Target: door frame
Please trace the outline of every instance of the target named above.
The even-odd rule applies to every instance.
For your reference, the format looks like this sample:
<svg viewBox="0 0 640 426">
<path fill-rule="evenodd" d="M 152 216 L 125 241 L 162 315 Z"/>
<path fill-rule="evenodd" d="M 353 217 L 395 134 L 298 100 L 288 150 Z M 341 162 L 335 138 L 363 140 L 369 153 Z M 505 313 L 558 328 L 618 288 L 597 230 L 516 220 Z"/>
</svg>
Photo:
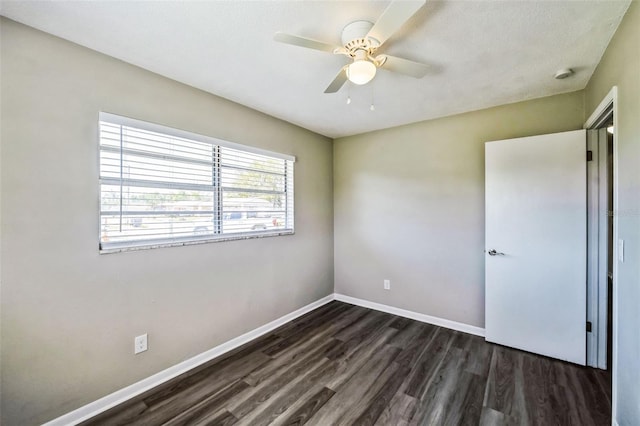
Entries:
<svg viewBox="0 0 640 426">
<path fill-rule="evenodd" d="M 609 338 L 608 325 L 608 319 L 609 303 L 613 301 L 613 296 L 610 301 L 607 292 L 609 280 L 607 276 L 609 256 L 613 256 L 613 251 L 609 252 L 609 239 L 613 240 L 613 233 L 609 234 L 608 224 L 609 206 L 604 201 L 610 202 L 609 186 L 614 186 L 608 175 L 608 164 L 609 160 L 607 140 L 610 136 L 605 128 L 598 125 L 597 129 L 589 130 L 587 134 L 587 151 L 592 154 L 589 158 L 587 165 L 588 218 L 587 301 L 587 320 L 591 327 L 587 334 L 587 366 L 606 370 L 611 361 L 607 359 Z M 608 108 L 605 116 L 610 119 L 613 115 L 613 111 Z"/>
<path fill-rule="evenodd" d="M 613 241 L 613 278 L 612 282 L 613 290 L 612 341 L 612 359 L 610 360 L 612 368 L 612 424 L 616 424 L 617 412 L 617 375 L 618 320 L 618 264 L 619 260 L 618 245 L 618 219 L 617 214 L 619 206 L 618 201 L 618 164 L 619 160 L 618 145 L 618 135 L 619 131 L 618 120 L 618 87 L 614 85 L 585 122 L 583 128 L 587 130 L 597 128 L 609 113 L 610 108 L 613 113 L 614 130 L 613 137 Z M 599 300 L 597 304 L 606 303 L 606 301 Z"/>
</svg>

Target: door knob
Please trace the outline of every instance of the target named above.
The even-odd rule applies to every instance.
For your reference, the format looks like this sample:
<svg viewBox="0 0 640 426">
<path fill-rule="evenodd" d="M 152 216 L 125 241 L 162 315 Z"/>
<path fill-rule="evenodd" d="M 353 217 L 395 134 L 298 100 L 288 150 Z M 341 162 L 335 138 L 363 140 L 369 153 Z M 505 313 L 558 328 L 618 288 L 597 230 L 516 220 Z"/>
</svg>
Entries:
<svg viewBox="0 0 640 426">
<path fill-rule="evenodd" d="M 488 254 L 491 256 L 495 256 L 497 255 L 502 256 L 506 255 L 504 253 L 498 252 L 494 249 L 492 249 L 488 251 Z"/>
</svg>

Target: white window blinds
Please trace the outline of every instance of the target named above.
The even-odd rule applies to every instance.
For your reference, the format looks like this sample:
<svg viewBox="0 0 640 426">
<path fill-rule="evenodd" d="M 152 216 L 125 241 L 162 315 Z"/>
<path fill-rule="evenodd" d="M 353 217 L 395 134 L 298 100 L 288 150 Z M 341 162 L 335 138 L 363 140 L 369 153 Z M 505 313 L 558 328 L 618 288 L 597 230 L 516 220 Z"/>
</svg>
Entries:
<svg viewBox="0 0 640 426">
<path fill-rule="evenodd" d="M 180 244 L 212 240 L 292 233 L 294 229 L 293 157 L 261 150 L 105 113 L 100 113 L 100 247 L 102 251 L 132 247 Z"/>
</svg>

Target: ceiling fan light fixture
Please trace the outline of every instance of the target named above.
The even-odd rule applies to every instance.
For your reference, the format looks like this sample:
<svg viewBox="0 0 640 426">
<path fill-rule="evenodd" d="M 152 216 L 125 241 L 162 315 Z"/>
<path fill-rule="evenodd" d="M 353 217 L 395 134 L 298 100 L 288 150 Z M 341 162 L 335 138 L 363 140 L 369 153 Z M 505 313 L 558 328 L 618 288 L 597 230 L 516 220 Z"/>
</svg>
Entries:
<svg viewBox="0 0 640 426">
<path fill-rule="evenodd" d="M 348 79 L 355 84 L 359 85 L 363 85 L 367 83 L 373 79 L 376 73 L 377 68 L 373 63 L 365 59 L 363 60 L 356 60 L 348 66 L 346 71 Z"/>
<path fill-rule="evenodd" d="M 352 63 L 342 67 L 337 75 L 323 93 L 336 93 L 348 81 L 358 85 L 365 85 L 375 77 L 377 69 L 384 66 L 388 71 L 396 72 L 418 78 L 422 78 L 426 73 L 426 65 L 402 58 L 385 55 L 376 56 L 378 49 L 412 17 L 428 0 L 392 0 L 375 23 L 363 20 L 351 22 L 344 27 L 341 38 L 343 46 L 338 46 L 304 37 L 278 32 L 274 36 L 274 40 L 279 42 L 302 47 L 346 56 L 352 59 Z"/>
</svg>

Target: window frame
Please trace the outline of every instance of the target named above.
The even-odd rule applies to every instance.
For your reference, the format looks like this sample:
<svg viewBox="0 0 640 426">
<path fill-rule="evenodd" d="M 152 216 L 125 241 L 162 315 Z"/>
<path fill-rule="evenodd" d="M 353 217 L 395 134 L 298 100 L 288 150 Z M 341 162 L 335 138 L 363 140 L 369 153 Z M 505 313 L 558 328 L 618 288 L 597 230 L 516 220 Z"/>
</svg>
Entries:
<svg viewBox="0 0 640 426">
<path fill-rule="evenodd" d="M 97 123 L 98 127 L 97 137 L 98 153 L 98 239 L 99 254 L 103 254 L 168 247 L 191 245 L 228 241 L 291 235 L 295 234 L 295 201 L 294 178 L 296 157 L 294 156 L 228 141 L 166 126 L 100 111 Z M 213 168 L 213 181 L 211 186 L 214 198 L 214 232 L 210 234 L 189 236 L 159 238 L 148 240 L 122 241 L 114 243 L 104 244 L 102 240 L 103 220 L 102 186 L 112 184 L 116 178 L 106 178 L 102 176 L 101 161 L 101 155 L 103 148 L 101 141 L 100 122 L 105 122 L 116 125 L 130 127 L 141 130 L 158 133 L 166 136 L 180 138 L 212 145 L 216 159 L 212 162 Z M 284 171 L 285 228 L 270 230 L 260 230 L 226 233 L 222 233 L 222 223 L 224 212 L 221 205 L 223 189 L 221 181 L 221 172 L 224 166 L 220 163 L 221 148 L 227 148 L 286 161 Z M 150 188 L 161 181 L 150 180 Z M 288 172 L 292 175 L 289 181 Z"/>
</svg>

